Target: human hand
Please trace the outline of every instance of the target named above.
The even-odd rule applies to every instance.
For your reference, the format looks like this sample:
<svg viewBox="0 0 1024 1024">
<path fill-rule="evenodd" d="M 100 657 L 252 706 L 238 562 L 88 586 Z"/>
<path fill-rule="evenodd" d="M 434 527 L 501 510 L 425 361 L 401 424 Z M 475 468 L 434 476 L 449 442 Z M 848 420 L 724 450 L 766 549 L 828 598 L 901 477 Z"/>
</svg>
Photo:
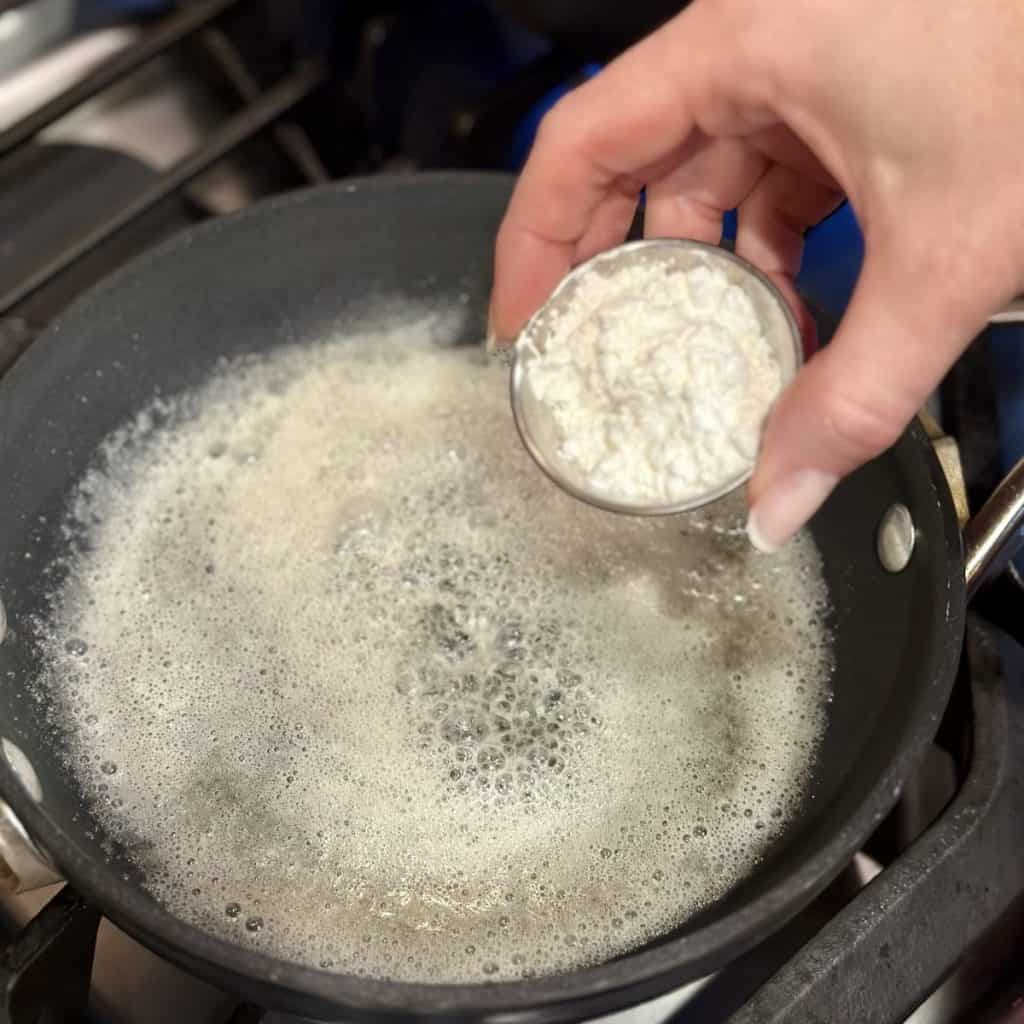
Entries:
<svg viewBox="0 0 1024 1024">
<path fill-rule="evenodd" d="M 803 233 L 849 197 L 865 234 L 865 259 L 855 292 L 833 342 L 810 359 L 770 414 L 749 492 L 751 542 L 766 551 L 777 549 L 813 515 L 840 478 L 891 445 L 990 315 L 1024 288 L 1024 64 L 1017 53 L 1024 32 L 1024 6 L 1017 0 L 935 5 L 928 0 L 864 0 L 859 4 L 798 0 L 697 0 L 689 8 L 562 100 L 545 118 L 498 235 L 490 324 L 498 340 L 510 340 L 573 265 L 625 239 L 641 189 L 646 187 L 645 233 L 719 242 L 724 211 L 738 207 L 737 252 L 764 270 L 786 294 L 810 343 L 814 329 L 793 285 L 802 254 Z"/>
</svg>

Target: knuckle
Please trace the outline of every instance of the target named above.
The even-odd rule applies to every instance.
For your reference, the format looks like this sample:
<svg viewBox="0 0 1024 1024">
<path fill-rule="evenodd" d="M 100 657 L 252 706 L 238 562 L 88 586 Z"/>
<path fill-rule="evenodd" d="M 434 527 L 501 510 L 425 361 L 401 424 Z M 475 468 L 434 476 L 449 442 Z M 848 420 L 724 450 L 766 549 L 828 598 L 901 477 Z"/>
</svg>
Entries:
<svg viewBox="0 0 1024 1024">
<path fill-rule="evenodd" d="M 547 147 L 566 145 L 571 139 L 572 127 L 576 120 L 572 112 L 572 93 L 561 99 L 544 114 L 540 121 L 536 134 L 536 145 Z"/>
<path fill-rule="evenodd" d="M 765 5 L 754 0 L 717 0 L 714 6 L 714 30 L 718 39 L 727 39 L 729 56 L 725 69 L 730 76 L 730 89 L 743 96 L 746 102 L 768 109 L 774 109 L 779 95 L 778 75 L 780 60 L 780 49 L 786 54 L 790 47 L 780 48 L 778 43 L 778 30 L 776 19 L 766 14 Z M 736 68 L 742 68 L 743 73 L 737 79 Z"/>
<path fill-rule="evenodd" d="M 846 387 L 834 387 L 823 395 L 823 413 L 821 425 L 827 436 L 830 448 L 842 457 L 844 462 L 858 463 L 881 454 L 898 441 L 912 413 L 905 417 L 897 403 L 875 399 Z"/>
<path fill-rule="evenodd" d="M 559 122 L 561 118 L 560 108 L 562 101 L 560 101 L 543 114 L 540 120 L 535 135 L 535 145 L 544 144 L 557 135 Z"/>
</svg>

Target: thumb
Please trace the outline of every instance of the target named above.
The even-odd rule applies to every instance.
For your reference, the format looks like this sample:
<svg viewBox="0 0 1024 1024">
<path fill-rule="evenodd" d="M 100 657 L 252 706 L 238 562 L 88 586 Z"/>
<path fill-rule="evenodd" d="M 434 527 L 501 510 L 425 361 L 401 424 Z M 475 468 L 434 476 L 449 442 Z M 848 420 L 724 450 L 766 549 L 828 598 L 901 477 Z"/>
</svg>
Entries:
<svg viewBox="0 0 1024 1024">
<path fill-rule="evenodd" d="M 934 257 L 889 252 L 873 256 L 869 252 L 851 302 L 833 341 L 804 366 L 768 417 L 762 448 L 748 491 L 748 534 L 755 548 L 773 553 L 792 537 L 821 506 L 842 477 L 893 445 L 984 321 L 989 309 L 979 287 L 955 288 L 956 275 L 936 268 Z"/>
</svg>

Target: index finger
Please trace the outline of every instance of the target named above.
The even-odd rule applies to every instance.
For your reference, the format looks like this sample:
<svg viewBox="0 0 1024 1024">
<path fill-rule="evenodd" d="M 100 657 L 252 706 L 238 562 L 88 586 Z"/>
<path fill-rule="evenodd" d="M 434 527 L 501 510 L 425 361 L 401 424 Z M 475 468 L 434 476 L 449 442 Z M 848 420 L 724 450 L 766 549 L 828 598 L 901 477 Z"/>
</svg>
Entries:
<svg viewBox="0 0 1024 1024">
<path fill-rule="evenodd" d="M 578 247 L 595 221 L 625 215 L 627 224 L 644 183 L 678 152 L 694 128 L 702 90 L 711 87 L 706 68 L 713 46 L 702 40 L 706 6 L 698 3 L 625 53 L 596 76 L 561 100 L 544 119 L 531 154 L 520 176 L 498 234 L 495 253 L 495 278 L 491 304 L 491 328 L 498 339 L 512 339 L 578 259 Z"/>
</svg>

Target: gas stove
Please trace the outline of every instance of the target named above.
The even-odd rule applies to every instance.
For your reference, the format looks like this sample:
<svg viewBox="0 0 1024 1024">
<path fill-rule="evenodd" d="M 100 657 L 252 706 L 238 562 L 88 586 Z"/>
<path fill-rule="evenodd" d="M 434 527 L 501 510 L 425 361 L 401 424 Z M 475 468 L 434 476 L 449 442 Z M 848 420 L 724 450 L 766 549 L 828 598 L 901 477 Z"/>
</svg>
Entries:
<svg viewBox="0 0 1024 1024">
<path fill-rule="evenodd" d="M 361 23 L 358 42 L 342 48 L 309 47 L 309 27 L 283 34 L 272 4 L 200 0 L 155 19 L 138 18 L 67 38 L 13 67 L 0 67 L 0 374 L 9 368 L 42 326 L 92 283 L 175 230 L 280 190 L 349 173 L 446 165 L 512 167 L 520 160 L 543 107 L 594 66 L 480 10 L 474 30 L 417 32 L 392 11 Z M 1024 859 L 1020 855 L 1024 809 L 1024 587 L 1011 571 L 989 589 L 972 614 L 955 694 L 925 764 L 895 810 L 834 884 L 809 909 L 756 949 L 712 977 L 604 1020 L 633 1024 L 750 1024 L 1010 1022 L 1024 1019 Z M 194 979 L 135 943 L 66 885 L 3 896 L 0 1019 L 134 1022 L 278 1022 L 284 1019 Z M 1005 405 L 1006 337 L 988 331 L 951 373 L 934 405 L 968 501 L 976 506 L 997 481 L 1008 451 Z M 810 244 L 803 286 L 825 320 L 839 316 L 856 272 L 860 240 L 843 213 Z M 448 80 L 424 110 L 385 75 L 415 36 L 422 67 L 450 62 L 459 42 L 478 53 L 484 36 L 501 49 L 503 71 Z M 60 4 L 0 4 L 0 37 L 13 7 L 23 19 L 36 6 L 47 8 L 51 38 Z M 432 38 L 437 52 L 421 54 Z"/>
</svg>

